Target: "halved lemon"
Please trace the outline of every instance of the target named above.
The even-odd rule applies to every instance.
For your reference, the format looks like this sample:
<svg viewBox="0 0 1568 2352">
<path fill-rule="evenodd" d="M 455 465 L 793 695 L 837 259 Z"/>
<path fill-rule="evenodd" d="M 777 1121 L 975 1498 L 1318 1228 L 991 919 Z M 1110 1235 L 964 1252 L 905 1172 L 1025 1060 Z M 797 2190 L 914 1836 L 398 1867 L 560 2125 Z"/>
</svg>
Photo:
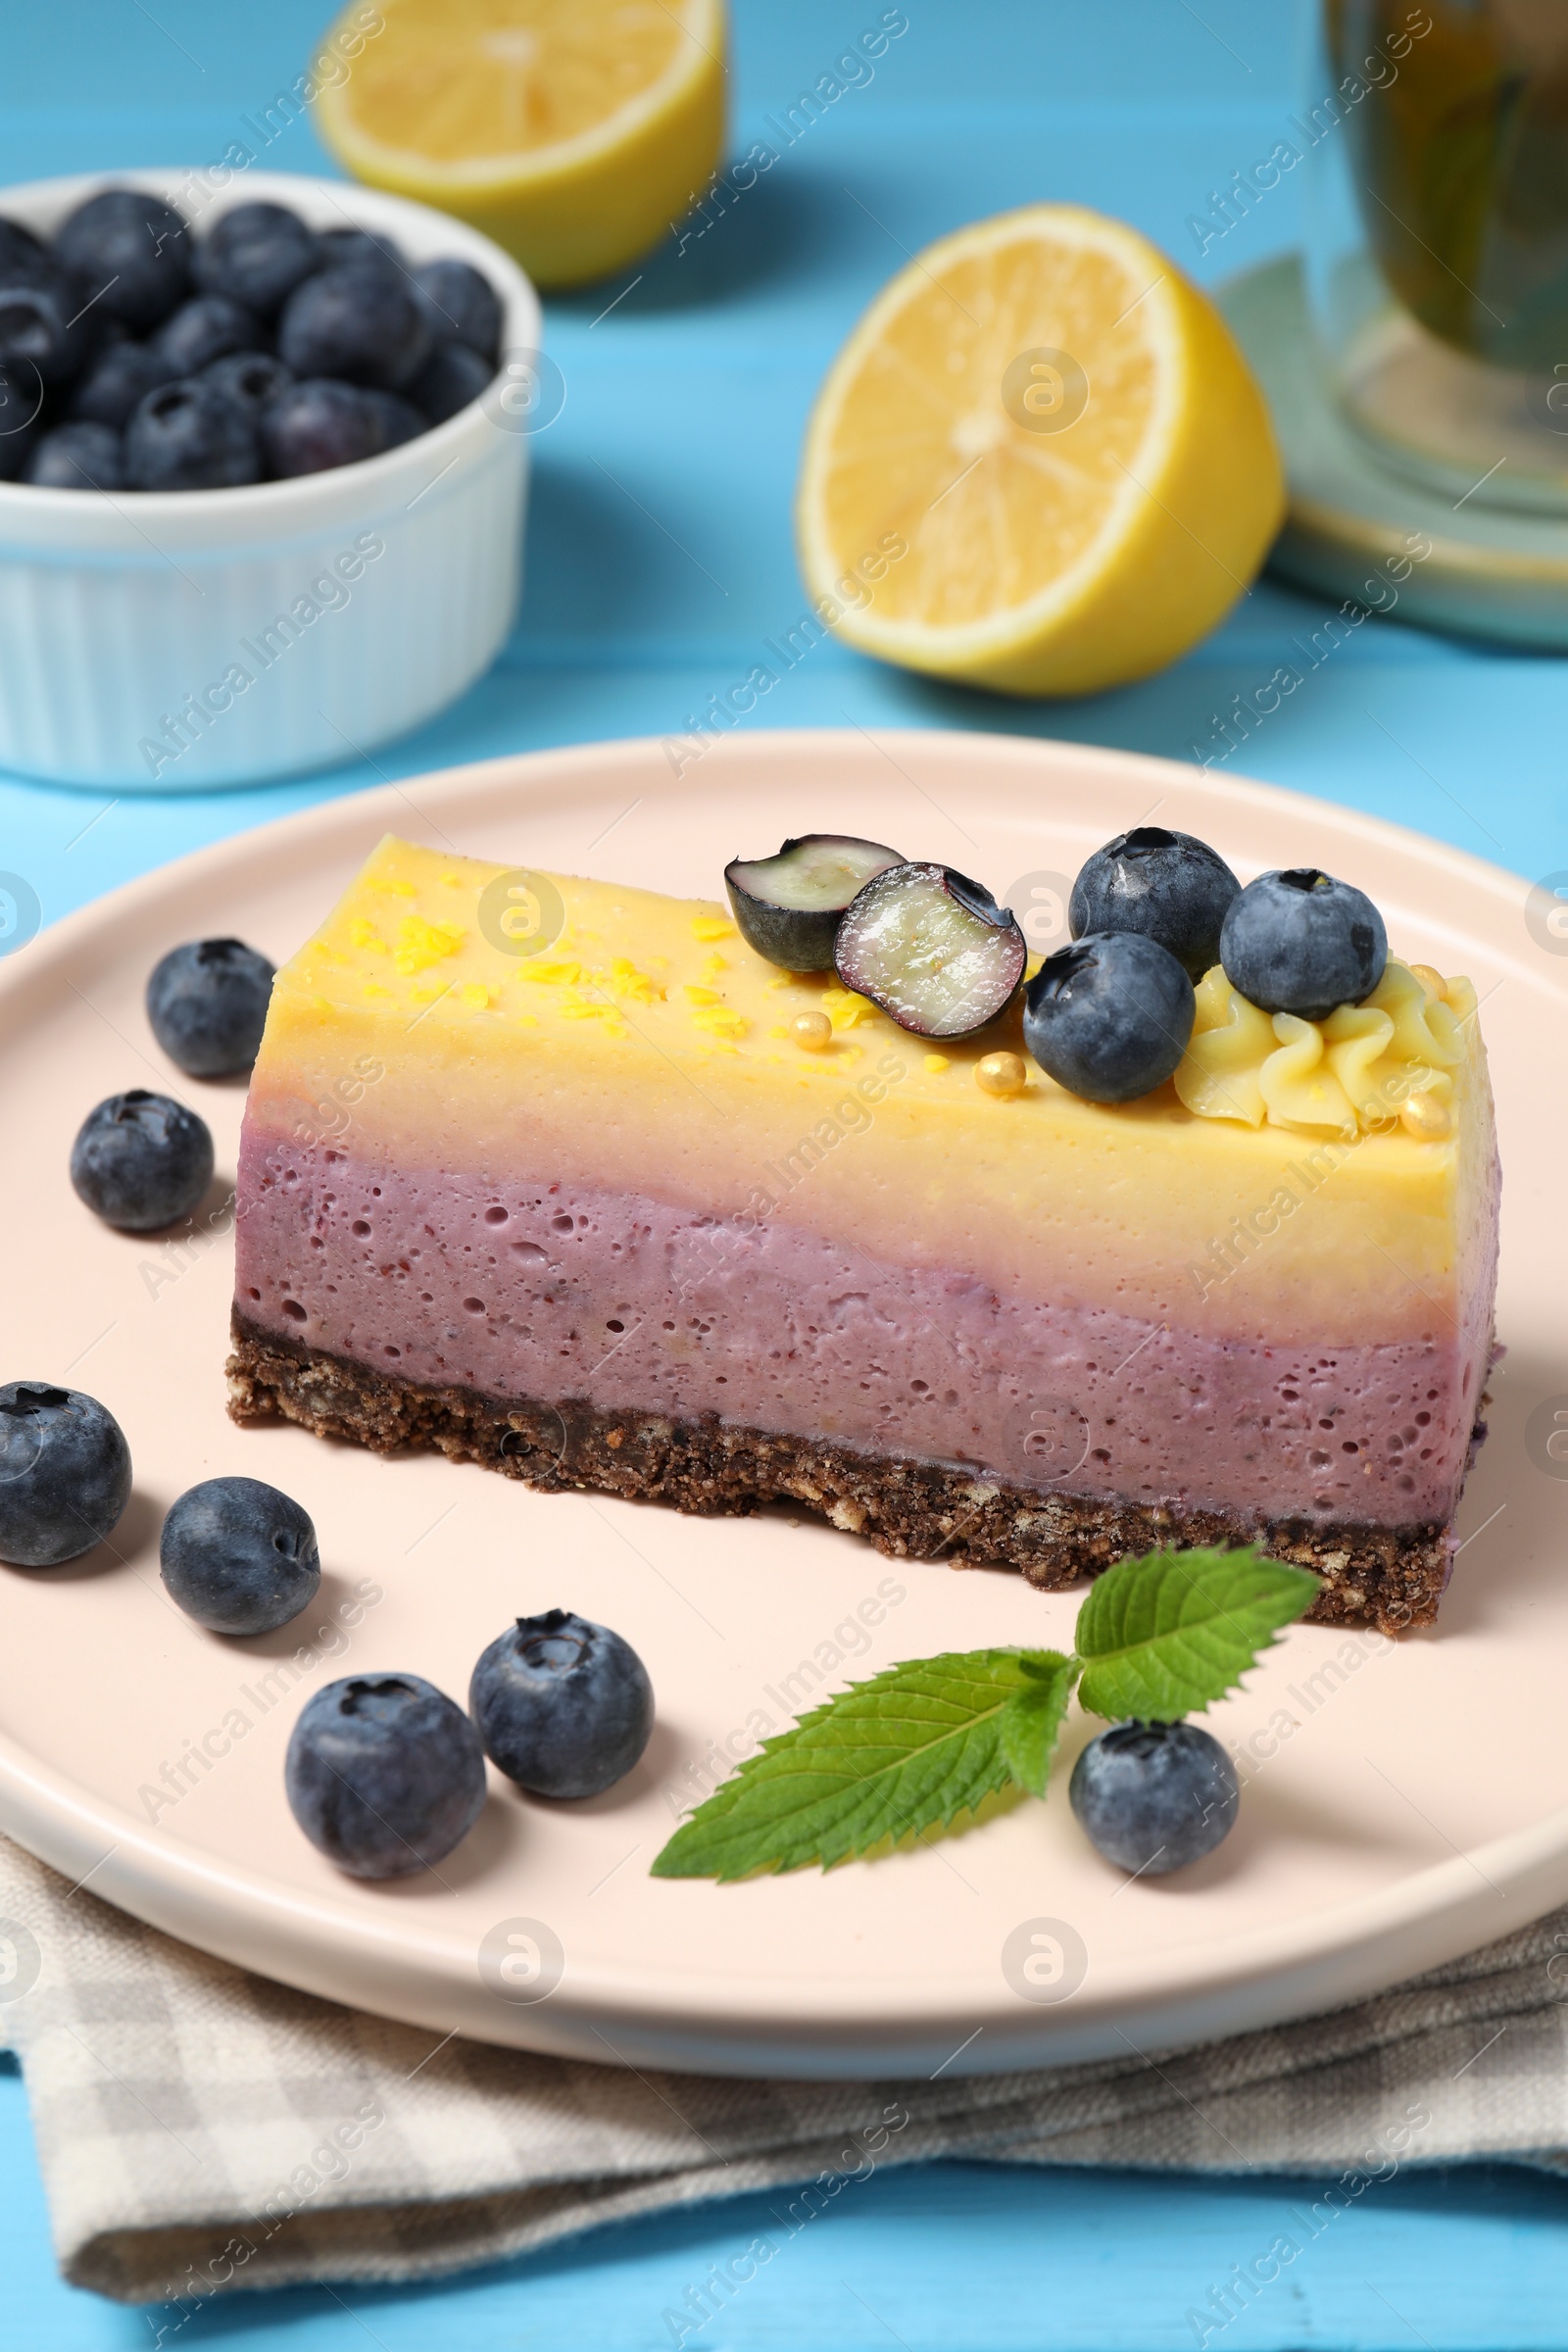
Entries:
<svg viewBox="0 0 1568 2352">
<path fill-rule="evenodd" d="M 1138 678 L 1168 664 L 1210 629 L 1248 587 L 1284 516 L 1284 479 L 1263 398 L 1220 314 L 1164 254 L 1128 226 L 1075 206 L 1039 205 L 997 217 L 938 240 L 890 282 L 860 320 L 827 374 L 807 431 L 796 514 L 803 570 L 820 616 L 862 651 L 907 667 L 1021 695 L 1079 695 Z"/>
<path fill-rule="evenodd" d="M 493 236 L 545 287 L 566 286 L 603 276 L 650 248 L 702 191 L 715 167 L 723 139 L 725 21 L 722 0 L 377 0 L 383 28 L 368 35 L 357 0 L 332 30 L 352 53 L 345 79 L 323 85 L 317 110 L 322 136 L 350 172 L 364 180 L 446 210 Z"/>
</svg>

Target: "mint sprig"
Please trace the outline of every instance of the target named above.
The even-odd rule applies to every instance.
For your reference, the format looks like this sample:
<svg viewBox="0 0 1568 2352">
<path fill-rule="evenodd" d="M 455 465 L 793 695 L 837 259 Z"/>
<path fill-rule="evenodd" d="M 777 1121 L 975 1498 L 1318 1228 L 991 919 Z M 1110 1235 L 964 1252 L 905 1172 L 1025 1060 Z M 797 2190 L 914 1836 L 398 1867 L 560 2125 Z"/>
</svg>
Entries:
<svg viewBox="0 0 1568 2352">
<path fill-rule="evenodd" d="M 774 1736 L 682 1824 L 652 1864 L 653 1876 L 727 1880 L 818 1864 L 824 1868 L 971 1815 L 989 1797 L 1016 1788 L 1042 1797 L 1074 1684 L 1086 1709 L 1113 1719 L 1178 1720 L 1225 1695 L 1283 1627 L 1306 1612 L 1320 1588 L 1316 1576 L 1264 1558 L 1251 1548 L 1159 1552 L 1120 1563 L 1101 1576 L 1079 1611 L 1075 1652 L 990 1647 L 896 1664 L 815 1706 L 785 1733 Z"/>
<path fill-rule="evenodd" d="M 788 1870 L 817 1861 L 824 1867 L 934 1826 L 943 1827 L 1020 1779 L 1013 1756 L 1029 1757 L 1043 1784 L 1042 1742 L 1054 1743 L 1071 1685 L 1072 1666 L 1060 1653 L 987 1649 L 897 1664 L 809 1710 L 793 1729 L 770 1739 L 682 1825 L 653 1863 L 654 1875 L 736 1879 L 760 1870 Z"/>
<path fill-rule="evenodd" d="M 1110 1570 L 1093 1586 L 1078 1614 L 1075 1648 L 1083 1663 L 1081 1696 L 1086 1709 L 1107 1718 L 1168 1721 L 1200 1710 L 1232 1690 L 1280 1629 L 1304 1613 L 1319 1590 L 1319 1579 L 1305 1571 L 1267 1559 L 1251 1548 L 1228 1553 L 1204 1549 L 1156 1553 Z"/>
</svg>

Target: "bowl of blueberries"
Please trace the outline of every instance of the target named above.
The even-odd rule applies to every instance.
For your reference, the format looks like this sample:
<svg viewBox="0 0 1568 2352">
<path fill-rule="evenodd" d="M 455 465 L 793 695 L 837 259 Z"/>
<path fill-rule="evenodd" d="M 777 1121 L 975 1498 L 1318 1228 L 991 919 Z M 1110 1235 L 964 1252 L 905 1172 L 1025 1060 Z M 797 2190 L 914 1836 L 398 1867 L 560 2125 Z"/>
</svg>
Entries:
<svg viewBox="0 0 1568 2352">
<path fill-rule="evenodd" d="M 513 260 L 479 232 L 425 206 L 342 182 L 248 172 L 195 209 L 189 174 L 134 172 L 62 178 L 0 190 L 0 766 L 55 781 L 171 792 L 338 765 L 416 726 L 460 694 L 490 664 L 513 623 L 518 595 L 528 439 L 559 408 L 560 379 L 541 355 L 538 298 Z"/>
</svg>

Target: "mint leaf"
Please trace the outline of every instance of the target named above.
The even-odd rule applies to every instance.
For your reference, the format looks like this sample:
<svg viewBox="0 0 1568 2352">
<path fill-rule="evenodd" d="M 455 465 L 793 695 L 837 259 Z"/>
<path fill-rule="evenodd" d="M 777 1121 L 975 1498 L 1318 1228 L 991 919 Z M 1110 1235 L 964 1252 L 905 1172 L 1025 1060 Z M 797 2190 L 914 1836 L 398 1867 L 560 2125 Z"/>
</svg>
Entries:
<svg viewBox="0 0 1568 2352">
<path fill-rule="evenodd" d="M 1053 1652 L 984 1649 L 900 1663 L 814 1707 L 789 1731 L 770 1739 L 680 1827 L 652 1864 L 653 1876 L 729 1879 L 861 1856 L 886 1840 L 948 1823 L 1016 1778 L 1004 1724 L 1022 1697 L 1011 1740 L 1042 1774 L 1054 1729 L 1043 1721 L 1057 1688 L 1056 1721 L 1071 1684 L 1071 1663 Z"/>
<path fill-rule="evenodd" d="M 1083 1666 L 1080 1695 L 1086 1709 L 1111 1719 L 1174 1720 L 1205 1708 L 1232 1689 L 1280 1628 L 1304 1614 L 1321 1588 L 1315 1575 L 1268 1559 L 1250 1547 L 1233 1551 L 1202 1549 L 1159 1552 L 1115 1565 L 1097 1581 L 1080 1609 L 1075 1642 Z"/>
<path fill-rule="evenodd" d="M 1033 1653 L 1021 1661 L 1027 1681 L 1004 1709 L 1000 1722 L 1004 1751 L 1013 1777 L 1030 1794 L 1045 1797 L 1047 1780 L 1072 1688 L 1079 1671 L 1077 1660 L 1055 1653 Z"/>
</svg>

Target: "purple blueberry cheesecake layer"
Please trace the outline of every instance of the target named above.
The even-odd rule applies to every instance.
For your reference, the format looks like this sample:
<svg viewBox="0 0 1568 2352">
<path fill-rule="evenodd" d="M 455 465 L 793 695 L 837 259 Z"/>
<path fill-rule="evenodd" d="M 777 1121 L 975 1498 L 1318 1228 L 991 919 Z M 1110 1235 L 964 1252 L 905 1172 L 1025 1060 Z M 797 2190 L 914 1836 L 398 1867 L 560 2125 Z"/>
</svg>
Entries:
<svg viewBox="0 0 1568 2352">
<path fill-rule="evenodd" d="M 1277 1347 L 1209 1337 L 1101 1308 L 1004 1296 L 969 1273 L 892 1263 L 795 1225 L 706 1217 L 642 1196 L 509 1178 L 396 1170 L 338 1148 L 278 1143 L 252 1120 L 242 1143 L 235 1303 L 249 1325 L 421 1388 L 466 1388 L 489 1398 L 579 1401 L 833 1441 L 869 1453 L 974 1467 L 1039 1490 L 1267 1520 L 1287 1517 L 1394 1527 L 1447 1521 L 1462 1482 L 1491 1340 L 1479 1292 L 1466 1329 L 1434 1312 L 1432 1330 L 1386 1346 L 1338 1338 Z"/>
</svg>

